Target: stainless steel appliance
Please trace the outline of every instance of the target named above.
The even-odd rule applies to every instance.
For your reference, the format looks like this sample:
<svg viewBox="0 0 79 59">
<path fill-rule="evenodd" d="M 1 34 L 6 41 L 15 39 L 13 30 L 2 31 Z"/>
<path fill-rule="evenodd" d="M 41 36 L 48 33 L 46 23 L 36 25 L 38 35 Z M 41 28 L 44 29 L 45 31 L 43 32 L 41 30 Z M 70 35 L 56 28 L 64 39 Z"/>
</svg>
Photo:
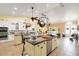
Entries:
<svg viewBox="0 0 79 59">
<path fill-rule="evenodd" d="M 5 38 L 8 38 L 8 27 L 0 27 L 0 40 L 5 40 Z"/>
</svg>

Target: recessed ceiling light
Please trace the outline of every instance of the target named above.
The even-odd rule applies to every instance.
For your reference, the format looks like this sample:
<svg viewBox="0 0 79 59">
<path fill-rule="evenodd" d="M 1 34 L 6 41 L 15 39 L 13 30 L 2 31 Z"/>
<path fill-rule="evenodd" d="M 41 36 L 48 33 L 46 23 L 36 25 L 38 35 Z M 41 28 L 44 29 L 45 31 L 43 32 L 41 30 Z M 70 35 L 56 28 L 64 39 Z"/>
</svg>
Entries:
<svg viewBox="0 0 79 59">
<path fill-rule="evenodd" d="M 14 10 L 17 10 L 19 8 L 14 7 Z"/>
<path fill-rule="evenodd" d="M 50 7 L 50 5 L 48 4 L 46 4 L 46 7 Z"/>
<path fill-rule="evenodd" d="M 12 14 L 15 14 L 15 11 L 12 11 Z"/>
</svg>

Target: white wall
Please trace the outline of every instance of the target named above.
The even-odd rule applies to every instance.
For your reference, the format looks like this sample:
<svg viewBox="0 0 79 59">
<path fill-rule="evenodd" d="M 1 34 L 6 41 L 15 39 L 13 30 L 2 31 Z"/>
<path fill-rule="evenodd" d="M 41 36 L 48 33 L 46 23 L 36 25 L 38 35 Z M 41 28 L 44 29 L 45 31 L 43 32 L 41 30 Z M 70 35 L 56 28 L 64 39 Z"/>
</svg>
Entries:
<svg viewBox="0 0 79 59">
<path fill-rule="evenodd" d="M 76 32 L 77 32 L 77 25 L 72 23 L 73 22 L 67 22 L 65 25 L 65 34 L 70 35 Z M 72 29 L 73 27 L 74 29 L 75 30 Z M 69 28 L 68 30 L 66 29 Z"/>
</svg>

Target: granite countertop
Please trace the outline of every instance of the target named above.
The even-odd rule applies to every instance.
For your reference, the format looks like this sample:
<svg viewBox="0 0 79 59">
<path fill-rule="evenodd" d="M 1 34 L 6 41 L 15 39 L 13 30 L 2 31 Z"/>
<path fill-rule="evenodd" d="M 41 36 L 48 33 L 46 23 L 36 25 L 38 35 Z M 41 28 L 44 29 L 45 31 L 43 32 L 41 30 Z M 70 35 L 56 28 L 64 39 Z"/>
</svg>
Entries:
<svg viewBox="0 0 79 59">
<path fill-rule="evenodd" d="M 34 41 L 30 39 L 26 39 L 27 42 L 33 44 L 31 45 L 36 45 L 46 41 L 52 40 L 54 38 L 50 36 L 48 36 L 44 37 L 44 36 L 40 37 L 37 37 L 35 41 Z"/>
</svg>

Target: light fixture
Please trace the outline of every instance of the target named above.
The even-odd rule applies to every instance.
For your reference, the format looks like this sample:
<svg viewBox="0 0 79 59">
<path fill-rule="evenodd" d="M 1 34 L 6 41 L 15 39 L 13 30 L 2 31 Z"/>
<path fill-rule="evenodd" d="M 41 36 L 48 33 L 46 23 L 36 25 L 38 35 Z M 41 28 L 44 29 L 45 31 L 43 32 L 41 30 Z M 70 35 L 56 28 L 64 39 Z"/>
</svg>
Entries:
<svg viewBox="0 0 79 59">
<path fill-rule="evenodd" d="M 17 10 L 19 8 L 14 7 L 14 10 Z"/>
<path fill-rule="evenodd" d="M 31 7 L 32 11 L 32 18 L 31 16 L 32 21 L 37 20 L 38 20 L 38 17 L 34 17 L 33 13 L 34 15 L 33 11 L 34 13 L 34 7 Z"/>
<path fill-rule="evenodd" d="M 46 7 L 50 7 L 50 5 L 48 4 L 46 4 Z"/>
</svg>

